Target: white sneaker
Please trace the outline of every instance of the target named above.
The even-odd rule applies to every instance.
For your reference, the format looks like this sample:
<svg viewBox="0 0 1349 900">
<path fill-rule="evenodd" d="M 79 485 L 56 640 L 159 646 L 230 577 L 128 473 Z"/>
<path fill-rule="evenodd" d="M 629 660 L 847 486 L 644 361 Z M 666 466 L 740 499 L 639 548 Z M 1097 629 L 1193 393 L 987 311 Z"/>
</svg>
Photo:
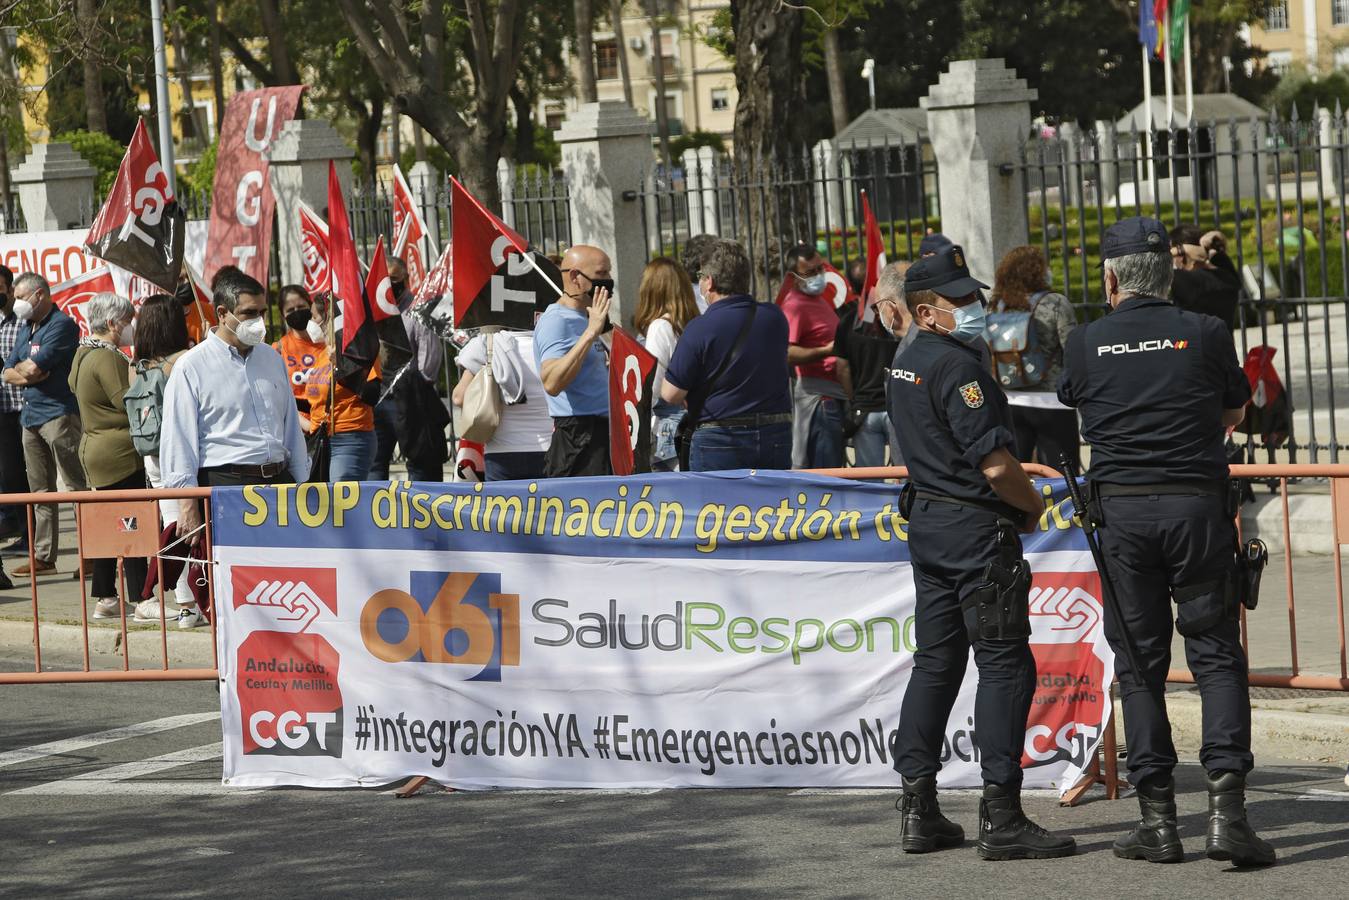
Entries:
<svg viewBox="0 0 1349 900">
<path fill-rule="evenodd" d="M 160 601 L 157 597 L 142 601 L 136 605 L 132 620 L 137 623 L 159 623 L 161 615 Z M 166 620 L 170 621 L 176 618 L 176 614 L 170 614 L 166 612 Z"/>
<path fill-rule="evenodd" d="M 206 620 L 196 605 L 192 606 L 182 607 L 179 611 L 177 619 L 177 627 L 182 630 L 188 630 L 206 624 Z"/>
<path fill-rule="evenodd" d="M 119 619 L 121 614 L 120 609 L 119 599 L 115 597 L 97 599 L 93 614 L 93 619 Z"/>
</svg>

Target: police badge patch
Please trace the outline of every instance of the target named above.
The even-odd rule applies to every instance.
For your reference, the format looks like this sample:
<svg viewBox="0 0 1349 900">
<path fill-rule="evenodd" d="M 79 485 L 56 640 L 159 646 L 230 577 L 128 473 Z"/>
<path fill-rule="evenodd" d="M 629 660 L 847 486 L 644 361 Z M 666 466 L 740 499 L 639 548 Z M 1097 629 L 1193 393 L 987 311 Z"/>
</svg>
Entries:
<svg viewBox="0 0 1349 900">
<path fill-rule="evenodd" d="M 982 407 L 984 403 L 984 396 L 978 382 L 971 382 L 959 387 L 960 394 L 966 406 L 972 409 L 977 409 Z"/>
</svg>

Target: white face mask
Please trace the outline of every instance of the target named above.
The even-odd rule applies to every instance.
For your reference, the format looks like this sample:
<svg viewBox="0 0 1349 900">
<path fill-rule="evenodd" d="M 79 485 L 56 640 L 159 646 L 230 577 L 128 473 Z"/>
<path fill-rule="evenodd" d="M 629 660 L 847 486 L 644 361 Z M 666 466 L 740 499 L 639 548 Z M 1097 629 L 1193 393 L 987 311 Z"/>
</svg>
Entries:
<svg viewBox="0 0 1349 900">
<path fill-rule="evenodd" d="M 30 320 L 34 311 L 32 304 L 27 299 L 19 299 L 14 301 L 13 310 L 16 317 L 21 320 L 26 321 Z"/>
<path fill-rule="evenodd" d="M 134 318 L 132 321 L 127 323 L 120 331 L 117 342 L 119 346 L 126 347 L 133 346 L 134 342 L 135 326 Z"/>
<path fill-rule="evenodd" d="M 317 343 L 323 342 L 325 338 L 323 326 L 311 319 L 306 327 L 306 331 L 307 335 L 312 342 Z"/>
<path fill-rule="evenodd" d="M 238 323 L 237 328 L 231 330 L 241 343 L 249 347 L 256 346 L 264 341 L 266 333 L 266 323 L 260 316 L 246 321 L 234 320 Z"/>
</svg>

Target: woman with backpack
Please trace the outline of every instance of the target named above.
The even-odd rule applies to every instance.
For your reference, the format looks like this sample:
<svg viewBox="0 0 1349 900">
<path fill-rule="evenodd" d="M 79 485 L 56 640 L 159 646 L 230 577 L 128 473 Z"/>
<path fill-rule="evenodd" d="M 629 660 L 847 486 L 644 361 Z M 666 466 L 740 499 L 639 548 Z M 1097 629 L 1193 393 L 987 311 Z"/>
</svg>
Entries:
<svg viewBox="0 0 1349 900">
<path fill-rule="evenodd" d="M 1036 461 L 1057 468 L 1062 454 L 1067 453 L 1075 460 L 1079 459 L 1079 437 L 1077 412 L 1060 404 L 1056 394 L 1067 337 L 1077 324 L 1076 313 L 1065 295 L 1052 291 L 1046 258 L 1038 247 L 1022 246 L 1010 250 L 999 263 L 989 307 L 987 337 L 990 344 L 994 373 L 1006 391 L 1013 419 L 1016 457 L 1022 462 Z"/>
<path fill-rule="evenodd" d="M 95 490 L 140 489 L 145 487 L 145 474 L 141 458 L 133 446 L 128 418 L 123 402 L 130 381 L 127 357 L 118 348 L 132 344 L 134 309 L 128 299 L 107 292 L 95 294 L 82 308 L 90 336 L 80 339 L 67 379 L 79 405 L 82 428 L 79 455 L 89 487 Z M 95 600 L 94 619 L 121 618 L 115 558 L 92 559 L 92 593 Z M 126 597 L 138 596 L 148 570 L 145 558 L 125 558 Z"/>
<path fill-rule="evenodd" d="M 143 455 L 145 472 L 152 488 L 161 489 L 163 485 L 159 460 L 159 426 L 162 421 L 163 391 L 174 364 L 189 349 L 191 339 L 182 306 L 175 298 L 164 294 L 156 294 L 143 301 L 136 320 L 133 373 L 125 402 L 133 443 Z M 187 566 L 174 586 L 177 610 L 165 610 L 166 619 L 176 619 L 179 628 L 186 630 L 205 624 L 206 620 L 193 598 Z M 151 598 L 137 605 L 135 621 L 158 622 L 160 617 L 159 599 Z M 180 504 L 177 499 L 158 501 L 164 526 L 176 523 Z"/>
<path fill-rule="evenodd" d="M 644 268 L 639 287 L 638 303 L 634 319 L 634 328 L 642 335 L 645 348 L 658 360 L 653 380 L 652 437 L 652 454 L 651 467 L 653 471 L 675 471 L 679 469 L 675 437 L 680 422 L 687 412 L 683 407 L 663 401 L 660 394 L 666 371 L 678 341 L 688 323 L 699 314 L 691 281 L 682 265 L 672 259 L 662 257 L 651 260 Z"/>
</svg>

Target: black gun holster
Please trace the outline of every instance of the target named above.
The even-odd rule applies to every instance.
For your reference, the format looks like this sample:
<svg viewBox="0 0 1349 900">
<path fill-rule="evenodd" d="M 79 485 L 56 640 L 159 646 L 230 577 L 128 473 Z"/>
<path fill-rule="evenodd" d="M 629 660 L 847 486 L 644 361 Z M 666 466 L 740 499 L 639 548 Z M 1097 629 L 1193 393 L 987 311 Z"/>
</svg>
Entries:
<svg viewBox="0 0 1349 900">
<path fill-rule="evenodd" d="M 999 525 L 998 536 L 1000 559 L 986 566 L 980 583 L 961 600 L 962 616 L 970 641 L 1002 641 L 1027 640 L 1031 634 L 1028 605 L 1032 576 L 1030 567 L 1021 555 L 1015 531 L 1009 525 Z"/>
</svg>

